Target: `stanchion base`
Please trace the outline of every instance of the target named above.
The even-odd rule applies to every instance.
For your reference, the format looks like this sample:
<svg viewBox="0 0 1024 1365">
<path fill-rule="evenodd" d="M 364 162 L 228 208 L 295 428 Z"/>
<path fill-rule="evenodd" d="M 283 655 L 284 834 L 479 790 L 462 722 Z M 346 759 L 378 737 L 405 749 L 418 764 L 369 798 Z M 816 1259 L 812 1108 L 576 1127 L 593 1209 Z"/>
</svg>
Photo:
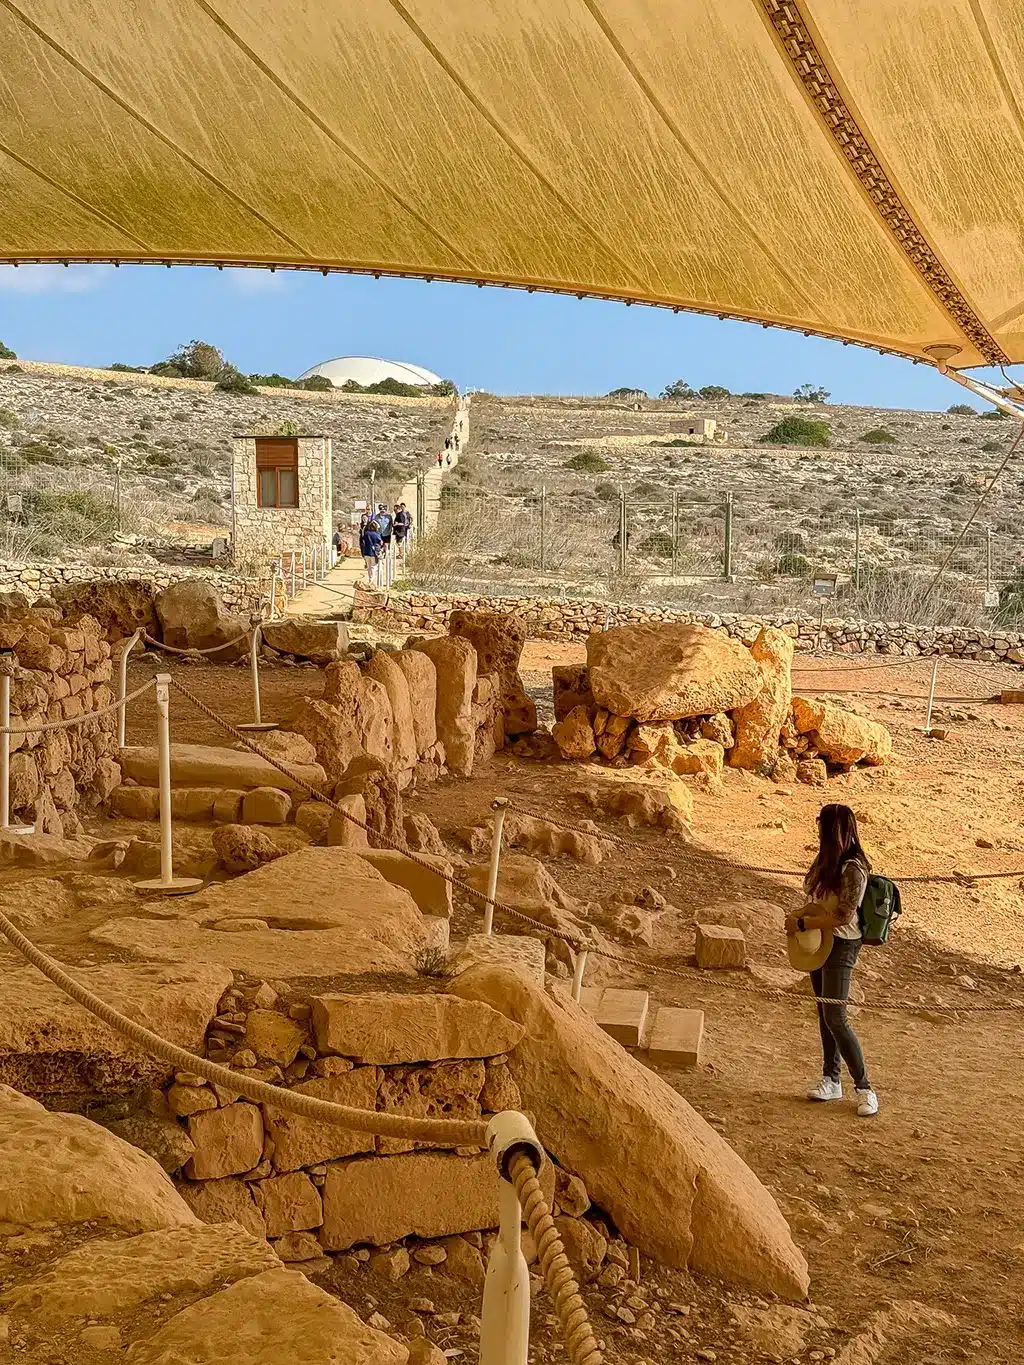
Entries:
<svg viewBox="0 0 1024 1365">
<path fill-rule="evenodd" d="M 276 722 L 252 722 L 235 725 L 235 728 L 241 731 L 252 732 L 266 732 L 278 730 L 280 725 Z"/>
<path fill-rule="evenodd" d="M 194 893 L 204 885 L 203 879 L 187 877 L 174 877 L 168 884 L 159 879 L 153 879 L 138 881 L 133 884 L 137 890 L 164 895 L 182 895 Z"/>
<path fill-rule="evenodd" d="M 0 835 L 32 835 L 36 833 L 36 827 L 33 825 L 9 825 L 0 828 Z"/>
</svg>

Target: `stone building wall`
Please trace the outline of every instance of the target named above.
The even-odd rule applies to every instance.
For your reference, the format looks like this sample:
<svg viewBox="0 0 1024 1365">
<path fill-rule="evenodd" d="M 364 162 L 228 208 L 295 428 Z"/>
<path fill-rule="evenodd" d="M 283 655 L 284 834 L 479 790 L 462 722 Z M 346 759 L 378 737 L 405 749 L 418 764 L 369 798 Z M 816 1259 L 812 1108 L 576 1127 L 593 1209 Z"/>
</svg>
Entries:
<svg viewBox="0 0 1024 1365">
<path fill-rule="evenodd" d="M 236 566 L 268 562 L 282 552 L 308 550 L 330 539 L 333 496 L 331 477 L 332 447 L 330 437 L 298 437 L 298 507 L 259 507 L 257 495 L 256 437 L 243 436 L 234 439 L 232 466 L 232 555 Z"/>
<path fill-rule="evenodd" d="M 827 618 L 820 629 L 818 619 L 790 612 L 759 616 L 689 612 L 665 608 L 632 606 L 580 600 L 542 600 L 534 598 L 431 594 L 422 592 L 380 594 L 357 586 L 353 619 L 387 630 L 447 630 L 450 615 L 458 610 L 509 613 L 522 623 L 531 637 L 562 640 L 585 640 L 592 632 L 612 626 L 642 622 L 681 621 L 719 628 L 750 645 L 764 625 L 776 626 L 795 639 L 797 649 L 907 656 L 949 656 L 1024 664 L 1024 633 L 1007 630 L 986 631 L 967 627 L 925 627 L 903 622 L 865 621 Z"/>
<path fill-rule="evenodd" d="M 213 583 L 226 607 L 243 615 L 258 610 L 265 604 L 269 590 L 269 579 L 225 572 L 211 568 L 195 569 L 183 566 L 101 566 L 85 563 L 33 561 L 0 561 L 0 602 L 6 593 L 19 592 L 32 599 L 51 596 L 62 585 L 95 582 L 141 582 L 152 586 L 154 593 L 182 580 L 201 579 Z"/>
</svg>

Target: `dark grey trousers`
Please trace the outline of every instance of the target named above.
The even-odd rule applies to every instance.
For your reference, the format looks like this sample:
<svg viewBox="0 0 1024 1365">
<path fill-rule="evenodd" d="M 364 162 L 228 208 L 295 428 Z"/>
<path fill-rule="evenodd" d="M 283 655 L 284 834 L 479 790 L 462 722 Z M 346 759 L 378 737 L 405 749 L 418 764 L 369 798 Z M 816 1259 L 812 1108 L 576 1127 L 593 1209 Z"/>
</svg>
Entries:
<svg viewBox="0 0 1024 1365">
<path fill-rule="evenodd" d="M 845 1004 L 818 1004 L 818 1015 L 823 1055 L 823 1076 L 838 1083 L 841 1077 L 841 1060 L 845 1062 L 857 1089 L 871 1089 L 860 1043 L 849 1021 Z M 822 967 L 810 973 L 815 996 L 843 1000 L 848 999 L 853 970 L 861 947 L 861 941 L 835 938 L 830 955 Z"/>
</svg>

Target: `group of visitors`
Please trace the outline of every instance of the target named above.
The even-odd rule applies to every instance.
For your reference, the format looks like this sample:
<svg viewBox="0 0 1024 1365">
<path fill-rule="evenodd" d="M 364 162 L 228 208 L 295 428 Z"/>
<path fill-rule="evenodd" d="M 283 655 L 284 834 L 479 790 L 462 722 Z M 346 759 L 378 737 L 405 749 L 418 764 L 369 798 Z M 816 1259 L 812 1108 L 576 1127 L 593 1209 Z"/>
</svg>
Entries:
<svg viewBox="0 0 1024 1365">
<path fill-rule="evenodd" d="M 363 557 L 368 579 L 371 584 L 375 582 L 379 563 L 389 553 L 392 543 L 403 553 L 411 531 L 412 517 L 404 503 L 396 503 L 391 511 L 385 503 L 379 503 L 375 512 L 372 508 L 362 513 L 359 530 L 360 552 Z"/>
</svg>

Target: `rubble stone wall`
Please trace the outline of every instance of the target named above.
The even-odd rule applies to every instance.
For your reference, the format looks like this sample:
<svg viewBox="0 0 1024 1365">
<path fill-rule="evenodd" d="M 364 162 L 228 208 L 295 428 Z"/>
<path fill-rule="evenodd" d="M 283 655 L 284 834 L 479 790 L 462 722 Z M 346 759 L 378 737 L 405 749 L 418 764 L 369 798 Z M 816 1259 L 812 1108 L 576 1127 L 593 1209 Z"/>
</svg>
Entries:
<svg viewBox="0 0 1024 1365">
<path fill-rule="evenodd" d="M 52 595 L 55 589 L 65 584 L 97 581 L 142 582 L 152 585 L 154 593 L 185 579 L 206 579 L 214 584 L 225 606 L 244 615 L 259 609 L 266 601 L 269 590 L 269 578 L 256 578 L 214 570 L 172 566 L 101 566 L 85 563 L 33 561 L 1 561 L 0 566 L 0 595 L 14 591 L 24 593 L 32 600 Z"/>
<path fill-rule="evenodd" d="M 904 622 L 862 621 L 828 617 L 821 628 L 817 619 L 787 612 L 762 616 L 716 614 L 578 600 L 542 600 L 534 598 L 448 595 L 419 592 L 379 594 L 359 586 L 356 593 L 354 620 L 393 630 L 446 630 L 452 612 L 479 611 L 511 613 L 534 638 L 584 640 L 595 631 L 627 624 L 666 621 L 700 624 L 722 629 L 750 646 L 765 625 L 778 627 L 795 640 L 797 650 L 823 649 L 846 653 L 872 653 L 910 657 L 939 655 L 1024 664 L 1024 633 L 1007 630 L 986 631 L 963 627 L 925 627 Z"/>
</svg>

